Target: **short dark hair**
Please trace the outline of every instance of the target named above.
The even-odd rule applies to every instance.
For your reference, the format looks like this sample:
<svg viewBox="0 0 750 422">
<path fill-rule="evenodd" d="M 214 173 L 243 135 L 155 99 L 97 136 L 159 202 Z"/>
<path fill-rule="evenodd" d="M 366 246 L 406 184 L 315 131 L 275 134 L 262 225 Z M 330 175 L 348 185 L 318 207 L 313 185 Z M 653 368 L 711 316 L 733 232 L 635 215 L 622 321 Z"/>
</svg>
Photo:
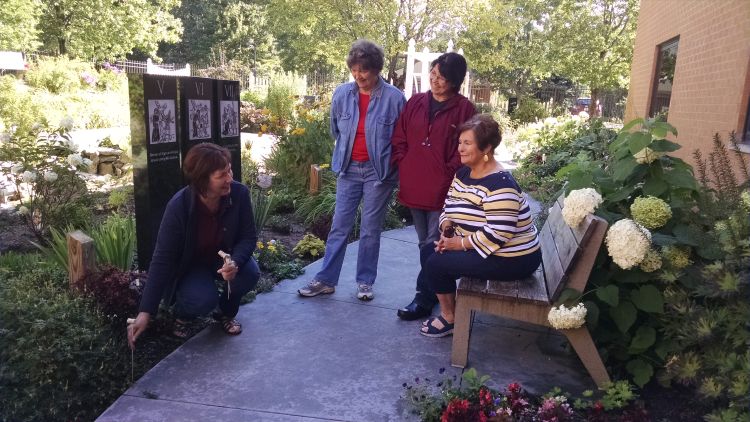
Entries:
<svg viewBox="0 0 750 422">
<path fill-rule="evenodd" d="M 494 151 L 500 143 L 502 139 L 502 137 L 499 125 L 490 114 L 476 114 L 458 127 L 458 134 L 471 130 L 474 134 L 477 144 L 477 146 L 480 150 L 484 150 L 488 145 L 492 147 L 491 150 Z"/>
<path fill-rule="evenodd" d="M 450 52 L 448 53 L 444 53 L 432 62 L 430 69 L 434 68 L 437 65 L 439 65 L 439 73 L 452 85 L 455 92 L 458 92 L 465 78 L 467 70 L 467 63 L 464 57 L 458 53 Z"/>
<path fill-rule="evenodd" d="M 231 162 L 231 155 L 228 149 L 211 143 L 201 143 L 190 148 L 183 162 L 183 171 L 188 183 L 194 190 L 200 194 L 205 194 L 207 190 L 210 177 L 215 171 L 225 169 Z"/>
<path fill-rule="evenodd" d="M 356 65 L 360 65 L 365 70 L 373 70 L 380 73 L 384 65 L 384 52 L 382 48 L 376 44 L 368 40 L 360 39 L 353 43 L 349 52 L 346 62 L 349 69 Z"/>
</svg>

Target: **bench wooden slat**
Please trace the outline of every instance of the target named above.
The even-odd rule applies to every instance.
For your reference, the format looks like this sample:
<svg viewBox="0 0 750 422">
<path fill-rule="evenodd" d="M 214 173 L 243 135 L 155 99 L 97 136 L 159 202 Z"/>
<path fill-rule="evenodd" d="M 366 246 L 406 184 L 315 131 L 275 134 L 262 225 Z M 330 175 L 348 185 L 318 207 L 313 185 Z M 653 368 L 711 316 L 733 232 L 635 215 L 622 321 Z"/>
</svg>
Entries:
<svg viewBox="0 0 750 422">
<path fill-rule="evenodd" d="M 573 260 L 579 248 L 579 244 L 570 228 L 563 219 L 560 206 L 556 203 L 553 207 L 548 218 L 546 225 L 550 228 L 564 272 L 567 272 L 568 268 Z"/>
<path fill-rule="evenodd" d="M 546 223 L 540 232 L 539 237 L 542 251 L 543 267 L 545 278 L 545 284 L 548 298 L 553 296 L 556 290 L 562 282 L 564 275 L 563 268 L 554 243 L 554 239 L 549 227 Z"/>
<path fill-rule="evenodd" d="M 544 281 L 544 274 L 541 265 L 530 277 L 524 279 L 511 281 L 485 280 L 465 277 L 460 280 L 457 290 L 462 294 L 466 294 L 480 296 L 491 296 L 511 299 L 522 302 L 548 304 L 549 301 Z"/>
</svg>

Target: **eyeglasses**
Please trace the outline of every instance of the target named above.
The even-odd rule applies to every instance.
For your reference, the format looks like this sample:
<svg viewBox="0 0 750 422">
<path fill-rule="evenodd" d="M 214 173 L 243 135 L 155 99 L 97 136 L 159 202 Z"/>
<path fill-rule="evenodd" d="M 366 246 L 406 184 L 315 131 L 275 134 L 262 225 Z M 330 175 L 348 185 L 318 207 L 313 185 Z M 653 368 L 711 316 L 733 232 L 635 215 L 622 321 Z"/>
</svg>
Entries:
<svg viewBox="0 0 750 422">
<path fill-rule="evenodd" d="M 432 69 L 434 70 L 431 70 L 429 76 L 430 80 L 435 81 L 441 83 L 446 83 L 447 79 L 440 75 L 438 71 L 436 69 Z"/>
</svg>

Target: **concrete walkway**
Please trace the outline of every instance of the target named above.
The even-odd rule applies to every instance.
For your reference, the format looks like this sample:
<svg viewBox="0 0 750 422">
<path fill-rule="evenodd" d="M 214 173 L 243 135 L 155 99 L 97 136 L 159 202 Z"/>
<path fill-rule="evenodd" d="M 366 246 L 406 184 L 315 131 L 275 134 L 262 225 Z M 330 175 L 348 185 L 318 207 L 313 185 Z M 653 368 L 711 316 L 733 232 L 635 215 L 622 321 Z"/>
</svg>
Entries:
<svg viewBox="0 0 750 422">
<path fill-rule="evenodd" d="M 244 328 L 243 334 L 236 337 L 226 336 L 218 325 L 212 325 L 188 341 L 141 378 L 98 418 L 99 422 L 196 421 L 399 421 L 417 421 L 403 395 L 403 383 L 415 384 L 417 376 L 422 384 L 427 377 L 432 385 L 445 378 L 460 377 L 463 370 L 450 367 L 451 338 L 431 339 L 417 334 L 420 321 L 406 322 L 396 318 L 396 310 L 411 301 L 418 269 L 417 239 L 413 227 L 383 233 L 375 300 L 366 303 L 356 300 L 355 272 L 357 243 L 349 244 L 339 286 L 333 295 L 313 298 L 300 298 L 295 291 L 314 276 L 323 261 L 312 263 L 299 278 L 282 282 L 272 292 L 259 295 L 255 301 L 241 308 L 238 317 Z M 577 358 L 565 350 L 563 338 L 539 328 L 478 314 L 473 326 L 468 365 L 492 377 L 493 385 L 500 386 L 516 381 L 532 393 L 543 393 L 556 386 L 575 393 L 595 387 Z"/>
</svg>

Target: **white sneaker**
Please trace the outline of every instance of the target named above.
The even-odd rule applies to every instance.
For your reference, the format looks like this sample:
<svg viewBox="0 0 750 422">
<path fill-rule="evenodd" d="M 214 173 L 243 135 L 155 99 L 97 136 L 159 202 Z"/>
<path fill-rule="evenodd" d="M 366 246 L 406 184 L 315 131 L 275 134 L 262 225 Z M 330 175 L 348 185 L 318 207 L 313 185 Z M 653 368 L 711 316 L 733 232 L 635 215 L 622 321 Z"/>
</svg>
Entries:
<svg viewBox="0 0 750 422">
<path fill-rule="evenodd" d="M 357 297 L 359 300 L 368 301 L 373 300 L 374 296 L 372 285 L 361 283 L 358 286 Z"/>
</svg>

